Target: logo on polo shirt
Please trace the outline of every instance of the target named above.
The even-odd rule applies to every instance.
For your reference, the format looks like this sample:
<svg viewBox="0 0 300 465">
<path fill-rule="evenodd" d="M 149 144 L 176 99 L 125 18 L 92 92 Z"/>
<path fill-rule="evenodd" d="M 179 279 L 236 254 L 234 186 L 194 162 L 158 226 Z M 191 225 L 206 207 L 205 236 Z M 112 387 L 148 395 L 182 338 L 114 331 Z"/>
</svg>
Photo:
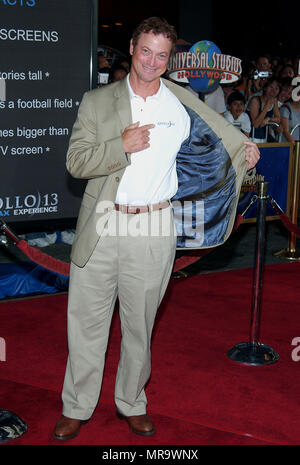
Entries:
<svg viewBox="0 0 300 465">
<path fill-rule="evenodd" d="M 158 121 L 160 122 L 157 122 L 157 126 L 163 126 L 167 128 L 169 128 L 176 125 L 175 124 L 175 123 L 171 121 L 166 122 L 162 121 Z"/>
</svg>

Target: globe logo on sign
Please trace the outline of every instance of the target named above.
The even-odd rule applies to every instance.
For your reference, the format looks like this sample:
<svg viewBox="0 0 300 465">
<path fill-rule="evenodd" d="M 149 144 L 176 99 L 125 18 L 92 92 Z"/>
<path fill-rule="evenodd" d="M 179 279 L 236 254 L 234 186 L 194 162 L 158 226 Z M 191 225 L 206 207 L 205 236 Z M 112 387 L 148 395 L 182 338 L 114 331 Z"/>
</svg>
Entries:
<svg viewBox="0 0 300 465">
<path fill-rule="evenodd" d="M 193 46 L 182 44 L 176 44 L 175 53 L 171 56 L 168 64 L 167 73 L 169 78 L 184 85 L 187 84 L 197 92 L 202 93 L 210 93 L 216 89 L 219 84 L 232 83 L 240 78 L 242 70 L 241 63 L 241 59 L 226 54 L 222 54 L 219 48 L 213 42 L 206 40 L 196 42 Z"/>
<path fill-rule="evenodd" d="M 200 76 L 194 77 L 192 75 L 188 76 L 188 80 L 191 86 L 195 91 L 203 93 L 209 93 L 215 90 L 218 86 L 221 80 L 221 77 L 217 78 L 213 78 L 213 73 L 210 73 L 210 69 L 214 68 L 214 62 L 213 58 L 214 54 L 221 54 L 220 49 L 211 41 L 204 40 L 196 43 L 191 47 L 189 51 L 199 56 L 205 56 L 206 64 L 206 73 L 203 73 L 200 80 L 199 77 Z"/>
</svg>

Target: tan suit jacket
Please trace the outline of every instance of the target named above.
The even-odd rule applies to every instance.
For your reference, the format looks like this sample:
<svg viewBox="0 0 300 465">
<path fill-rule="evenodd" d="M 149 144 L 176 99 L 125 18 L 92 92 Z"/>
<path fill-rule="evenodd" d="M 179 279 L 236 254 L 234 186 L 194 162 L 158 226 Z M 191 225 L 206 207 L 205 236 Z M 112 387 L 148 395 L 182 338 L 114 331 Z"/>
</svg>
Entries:
<svg viewBox="0 0 300 465">
<path fill-rule="evenodd" d="M 121 136 L 125 128 L 132 123 L 131 110 L 126 78 L 125 80 L 85 93 L 78 111 L 78 115 L 73 128 L 67 154 L 67 168 L 72 177 L 89 180 L 82 201 L 77 223 L 75 238 L 72 249 L 71 259 L 77 266 L 82 267 L 86 264 L 93 251 L 112 210 L 119 184 L 126 167 L 130 164 L 130 156 L 124 153 Z M 178 97 L 181 102 L 199 114 L 222 140 L 229 154 L 237 176 L 236 183 L 238 193 L 247 168 L 243 141 L 247 139 L 235 128 L 231 124 L 186 90 L 169 81 L 163 80 L 168 88 Z M 230 234 L 235 219 L 235 211 L 233 211 L 226 237 Z M 107 201 L 107 208 L 103 208 L 102 201 Z"/>
</svg>

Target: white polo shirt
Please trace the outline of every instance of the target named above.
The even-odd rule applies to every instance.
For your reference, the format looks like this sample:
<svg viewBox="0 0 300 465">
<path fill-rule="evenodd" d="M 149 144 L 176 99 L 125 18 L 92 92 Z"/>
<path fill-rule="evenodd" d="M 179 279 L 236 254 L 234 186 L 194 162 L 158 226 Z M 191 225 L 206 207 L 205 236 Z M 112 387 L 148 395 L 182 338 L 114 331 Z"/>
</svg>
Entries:
<svg viewBox="0 0 300 465">
<path fill-rule="evenodd" d="M 252 132 L 251 131 L 251 124 L 249 116 L 245 112 L 241 113 L 237 119 L 235 120 L 229 110 L 227 110 L 224 115 L 225 119 L 229 121 L 230 123 L 240 125 L 240 129 L 248 133 Z"/>
<path fill-rule="evenodd" d="M 142 151 L 130 154 L 131 164 L 126 169 L 120 183 L 115 203 L 131 205 L 144 205 L 157 203 L 172 198 L 176 193 L 178 186 L 176 167 L 176 156 L 183 141 L 189 136 L 190 126 L 190 118 L 180 101 L 161 81 L 157 94 L 149 97 L 145 100 L 133 92 L 129 82 L 129 75 L 127 80 L 130 96 L 133 123 L 140 121 L 140 126 L 147 124 L 155 124 L 154 128 L 150 130 L 150 147 Z"/>
</svg>

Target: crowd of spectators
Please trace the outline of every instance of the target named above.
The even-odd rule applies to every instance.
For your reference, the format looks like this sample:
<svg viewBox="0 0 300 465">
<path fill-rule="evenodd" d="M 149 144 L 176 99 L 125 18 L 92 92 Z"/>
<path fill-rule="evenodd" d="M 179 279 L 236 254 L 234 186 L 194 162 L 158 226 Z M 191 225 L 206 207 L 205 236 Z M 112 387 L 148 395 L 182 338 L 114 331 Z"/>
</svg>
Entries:
<svg viewBox="0 0 300 465">
<path fill-rule="evenodd" d="M 300 126 L 293 131 L 300 122 L 300 82 L 295 82 L 294 78 L 300 74 L 299 69 L 300 55 L 291 60 L 284 61 L 276 57 L 272 59 L 267 55 L 262 54 L 254 61 L 243 62 L 242 67 L 242 75 L 240 80 L 230 84 L 220 85 L 223 89 L 225 102 L 228 108 L 229 99 L 232 100 L 232 96 L 240 94 L 239 99 L 243 96 L 244 106 L 244 114 L 249 116 L 251 126 L 250 134 L 244 131 L 253 141 L 258 143 L 265 142 L 274 142 L 278 141 L 295 143 L 295 140 L 300 140 Z M 295 100 L 295 92 L 297 97 L 297 93 L 299 100 Z"/>
<path fill-rule="evenodd" d="M 129 59 L 122 58 L 115 60 L 110 64 L 107 58 L 105 58 L 102 52 L 98 52 L 98 85 L 100 86 L 104 85 L 121 80 L 126 77 L 127 73 L 129 72 L 130 66 Z"/>
<path fill-rule="evenodd" d="M 278 141 L 295 143 L 295 140 L 300 140 L 300 92 L 296 90 L 300 88 L 300 82 L 293 82 L 294 78 L 300 74 L 300 56 L 285 61 L 276 56 L 272 58 L 266 54 L 261 54 L 254 61 L 242 60 L 242 74 L 239 80 L 228 84 L 220 84 L 213 92 L 205 94 L 200 97 L 207 104 L 242 131 L 252 140 L 257 143 Z M 99 74 L 98 72 L 98 85 L 101 86 L 124 78 L 130 70 L 130 59 L 120 59 L 111 65 L 101 52 L 98 56 Z M 191 87 L 187 85 L 189 91 L 198 95 Z M 298 94 L 299 100 L 295 100 L 295 89 Z"/>
</svg>

